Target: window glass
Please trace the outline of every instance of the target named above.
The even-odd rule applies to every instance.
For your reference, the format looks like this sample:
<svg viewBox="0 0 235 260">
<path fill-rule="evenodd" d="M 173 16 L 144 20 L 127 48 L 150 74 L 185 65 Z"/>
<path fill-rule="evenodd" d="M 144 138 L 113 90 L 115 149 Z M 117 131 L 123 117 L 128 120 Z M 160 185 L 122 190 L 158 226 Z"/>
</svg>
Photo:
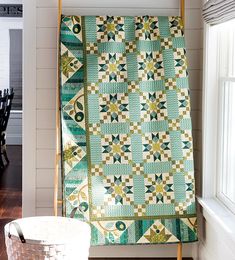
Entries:
<svg viewBox="0 0 235 260">
<path fill-rule="evenodd" d="M 219 93 L 218 104 L 219 102 L 218 113 L 218 144 L 219 150 L 217 158 L 218 167 L 217 174 L 217 197 L 235 213 L 235 20 L 213 27 L 217 37 L 217 70 Z"/>
<path fill-rule="evenodd" d="M 219 161 L 220 165 L 219 170 L 219 185 L 218 192 L 223 196 L 224 196 L 232 202 L 235 203 L 235 142 L 235 83 L 229 80 L 225 80 L 222 84 L 221 89 L 222 87 L 221 96 L 223 100 L 220 108 L 221 110 L 221 117 L 220 124 L 221 130 L 219 133 L 219 140 L 220 146 Z"/>
<path fill-rule="evenodd" d="M 11 29 L 9 30 L 10 42 L 10 52 L 9 59 L 10 69 L 9 73 L 10 79 L 9 78 L 10 84 L 10 88 L 14 88 L 14 97 L 12 105 L 12 110 L 22 110 L 22 30 L 20 29 Z"/>
</svg>

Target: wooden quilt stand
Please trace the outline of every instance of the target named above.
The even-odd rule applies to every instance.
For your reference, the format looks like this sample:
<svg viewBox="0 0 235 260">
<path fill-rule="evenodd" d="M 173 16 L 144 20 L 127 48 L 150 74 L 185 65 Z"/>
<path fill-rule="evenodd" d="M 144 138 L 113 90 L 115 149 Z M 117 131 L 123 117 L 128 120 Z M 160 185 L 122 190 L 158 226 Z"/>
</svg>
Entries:
<svg viewBox="0 0 235 260">
<path fill-rule="evenodd" d="M 60 155 L 61 157 L 60 146 L 60 97 L 59 99 L 60 91 L 59 85 L 60 83 L 60 72 L 58 67 L 57 70 L 57 83 L 56 104 L 56 147 L 55 164 L 54 185 L 54 215 L 57 216 L 58 214 L 58 205 L 62 205 L 62 200 L 58 200 L 58 189 L 59 171 Z M 62 0 L 58 0 L 58 23 L 57 34 L 57 38 L 59 41 L 60 30 L 60 26 L 62 10 Z M 180 0 L 180 15 L 182 19 L 184 27 L 185 25 L 185 0 Z M 182 243 L 179 243 L 177 247 L 177 260 L 182 260 Z M 59 48 L 57 48 L 57 63 L 59 66 Z"/>
</svg>

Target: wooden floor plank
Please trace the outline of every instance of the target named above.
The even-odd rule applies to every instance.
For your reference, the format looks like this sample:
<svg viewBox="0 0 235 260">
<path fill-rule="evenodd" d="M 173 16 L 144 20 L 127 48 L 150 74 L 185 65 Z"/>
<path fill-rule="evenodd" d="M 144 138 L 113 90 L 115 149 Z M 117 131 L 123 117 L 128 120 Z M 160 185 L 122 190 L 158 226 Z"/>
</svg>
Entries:
<svg viewBox="0 0 235 260">
<path fill-rule="evenodd" d="M 101 258 L 97 258 L 91 257 L 93 258 L 89 258 L 89 260 L 178 260 L 175 258 L 157 258 L 159 257 L 153 258 L 148 258 L 150 257 L 142 258 L 144 257 L 138 258 L 134 258 L 130 257 L 126 258 L 105 258 L 99 257 Z M 183 260 L 193 260 L 193 258 L 183 258 Z"/>
</svg>

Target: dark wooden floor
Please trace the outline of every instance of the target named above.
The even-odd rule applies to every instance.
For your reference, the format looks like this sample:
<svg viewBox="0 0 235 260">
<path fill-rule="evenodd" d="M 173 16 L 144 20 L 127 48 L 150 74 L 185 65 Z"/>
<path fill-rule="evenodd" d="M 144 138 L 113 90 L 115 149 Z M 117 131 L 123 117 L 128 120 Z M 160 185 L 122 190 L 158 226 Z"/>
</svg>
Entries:
<svg viewBox="0 0 235 260">
<path fill-rule="evenodd" d="M 17 218 L 20 218 L 22 214 L 22 155 L 22 150 L 21 146 L 8 146 L 7 151 L 10 163 L 4 171 L 0 171 L 0 260 L 7 260 L 5 249 L 4 233 L 3 232 L 5 224 Z"/>
<path fill-rule="evenodd" d="M 123 258 L 89 258 L 89 260 L 178 260 L 175 258 L 147 258 L 149 257 L 143 258 L 144 257 L 140 258 L 142 257 L 138 258 L 125 258 L 121 257 Z M 181 260 L 194 260 L 191 258 L 184 258 Z"/>
</svg>

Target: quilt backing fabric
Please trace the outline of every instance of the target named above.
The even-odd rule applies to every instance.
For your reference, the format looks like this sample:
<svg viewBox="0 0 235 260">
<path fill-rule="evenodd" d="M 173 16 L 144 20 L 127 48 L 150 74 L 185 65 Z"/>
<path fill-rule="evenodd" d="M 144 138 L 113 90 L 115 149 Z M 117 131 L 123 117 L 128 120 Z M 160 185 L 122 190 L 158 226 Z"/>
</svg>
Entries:
<svg viewBox="0 0 235 260">
<path fill-rule="evenodd" d="M 197 241 L 197 237 L 192 135 L 187 65 L 182 22 L 179 17 L 166 17 L 144 16 L 133 17 L 111 16 L 62 16 L 61 21 L 60 48 L 60 91 L 61 113 L 63 202 L 64 215 L 68 217 L 74 208 L 78 208 L 75 217 L 90 224 L 92 231 L 92 245 L 172 243 Z"/>
</svg>

